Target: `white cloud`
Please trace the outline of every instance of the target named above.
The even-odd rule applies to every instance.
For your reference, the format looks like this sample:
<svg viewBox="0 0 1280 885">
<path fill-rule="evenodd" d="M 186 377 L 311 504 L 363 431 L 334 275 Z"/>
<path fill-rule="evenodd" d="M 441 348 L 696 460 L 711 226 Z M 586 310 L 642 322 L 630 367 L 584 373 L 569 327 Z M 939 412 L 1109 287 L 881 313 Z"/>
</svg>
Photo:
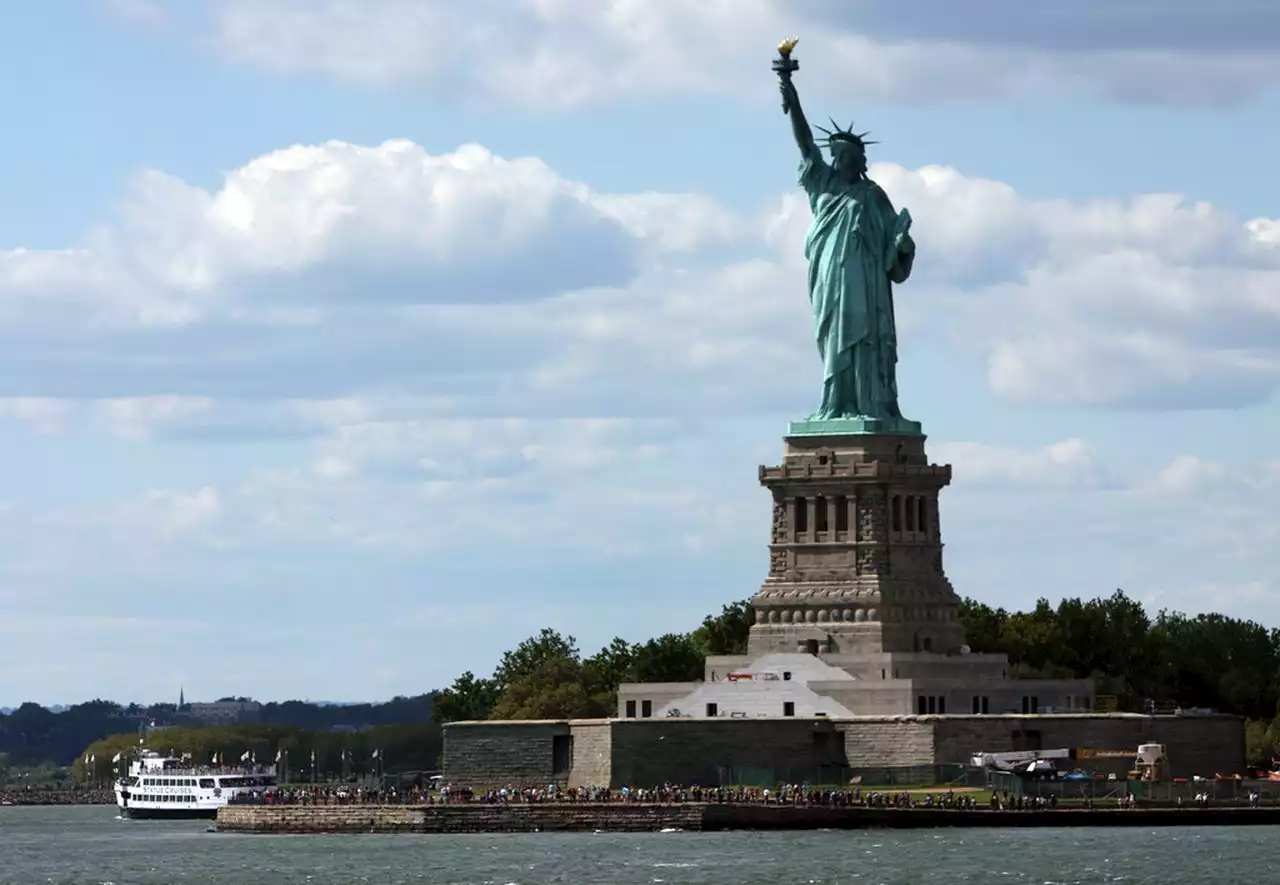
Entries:
<svg viewBox="0 0 1280 885">
<path fill-rule="evenodd" d="M 1208 17 L 1202 4 L 1167 4 L 1155 20 L 1138 0 L 1075 3 L 1069 16 L 1044 13 L 1010 1 L 957 15 L 948 3 L 914 13 L 907 28 L 899 7 L 877 0 L 848 8 L 829 3 L 758 0 L 484 0 L 463 4 L 440 0 L 218 0 L 207 25 L 219 50 L 234 60 L 287 75 L 320 74 L 359 84 L 427 89 L 436 94 L 544 107 L 566 107 L 631 96 L 736 93 L 762 98 L 772 93 L 767 64 L 780 35 L 796 32 L 804 37 L 798 55 L 823 67 L 826 76 L 811 79 L 817 89 L 833 82 L 867 100 L 936 100 L 1086 90 L 1129 101 L 1218 102 L 1258 92 L 1275 79 L 1280 63 L 1275 41 L 1258 38 L 1280 26 L 1274 11 L 1252 2 L 1225 4 Z"/>
<path fill-rule="evenodd" d="M 98 416 L 110 433 L 123 439 L 142 440 L 149 438 L 159 429 L 168 424 L 178 424 L 210 411 L 214 402 L 207 398 L 176 395 L 156 395 L 102 400 L 95 403 Z"/>
<path fill-rule="evenodd" d="M 57 433 L 62 429 L 70 411 L 70 405 L 64 401 L 45 397 L 13 397 L 0 400 L 0 418 L 7 418 L 27 424 L 40 433 L 45 434 Z"/>
<path fill-rule="evenodd" d="M 755 489 L 747 482 L 725 500 L 718 477 L 693 488 L 682 479 L 698 452 L 677 449 L 678 429 L 666 423 L 607 419 L 543 421 L 493 419 L 362 423 L 342 427 L 317 442 L 317 454 L 310 471 L 263 471 L 234 491 L 237 522 L 252 545 L 338 542 L 362 548 L 415 552 L 452 549 L 480 542 L 522 551 L 572 549 L 587 558 L 642 549 L 660 549 L 697 530 L 724 539 L 744 529 L 743 515 L 720 513 L 735 500 L 751 500 Z"/>
<path fill-rule="evenodd" d="M 1228 468 L 1223 464 L 1192 455 L 1183 454 L 1175 457 L 1139 488 L 1143 491 L 1153 495 L 1173 495 L 1178 496 L 1190 494 L 1220 483 L 1228 476 Z"/>
<path fill-rule="evenodd" d="M 1082 439 L 1073 438 L 1028 450 L 969 442 L 943 443 L 932 447 L 931 456 L 934 461 L 954 465 L 956 483 L 1068 484 L 1073 485 L 1093 484 L 1100 479 L 1100 466 L 1091 447 Z"/>
<path fill-rule="evenodd" d="M 45 512 L 36 511 L 25 514 L 32 524 L 58 530 L 65 546 L 68 537 L 94 528 L 98 532 L 84 539 L 83 548 L 75 544 L 60 551 L 70 569 L 87 564 L 79 561 L 80 554 L 90 561 L 96 554 L 97 544 L 104 544 L 112 549 L 113 557 L 123 561 L 133 557 L 144 561 L 158 552 L 151 546 L 158 542 L 188 542 L 218 546 L 225 544 L 225 538 L 214 533 L 225 512 L 222 497 L 216 487 L 204 486 L 194 491 L 166 488 L 152 489 L 128 499 L 113 503 L 99 504 L 80 501 Z"/>
</svg>

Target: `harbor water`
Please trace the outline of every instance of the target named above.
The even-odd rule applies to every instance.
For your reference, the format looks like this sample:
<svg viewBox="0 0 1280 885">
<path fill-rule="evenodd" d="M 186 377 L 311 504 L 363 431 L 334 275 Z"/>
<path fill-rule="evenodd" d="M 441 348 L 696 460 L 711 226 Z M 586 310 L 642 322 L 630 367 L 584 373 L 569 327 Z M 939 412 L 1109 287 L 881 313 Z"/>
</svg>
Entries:
<svg viewBox="0 0 1280 885">
<path fill-rule="evenodd" d="M 0 808 L 0 883 L 151 885 L 162 883 L 209 883 L 281 885 L 341 883 L 490 885 L 562 883 L 569 885 L 842 885 L 849 883 L 999 882 L 1003 885 L 1055 885 L 1059 883 L 1212 883 L 1272 881 L 1274 847 L 1280 827 L 1180 827 L 1145 830 L 1080 828 L 770 833 L 555 834 L 435 836 L 276 836 L 211 833 L 207 821 L 124 821 L 109 806 Z"/>
</svg>

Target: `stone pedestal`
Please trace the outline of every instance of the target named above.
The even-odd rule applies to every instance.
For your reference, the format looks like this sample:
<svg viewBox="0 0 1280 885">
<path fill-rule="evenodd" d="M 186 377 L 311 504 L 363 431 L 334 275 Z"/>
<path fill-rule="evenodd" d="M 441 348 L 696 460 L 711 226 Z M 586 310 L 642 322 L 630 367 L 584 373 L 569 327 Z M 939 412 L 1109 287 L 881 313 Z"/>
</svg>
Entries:
<svg viewBox="0 0 1280 885">
<path fill-rule="evenodd" d="M 774 498 L 769 574 L 752 600 L 756 621 L 749 636 L 749 656 L 775 651 L 846 654 L 931 651 L 945 654 L 959 652 L 965 638 L 957 617 L 958 598 L 944 573 L 938 502 L 939 491 L 950 483 L 951 467 L 929 464 L 921 434 L 801 434 L 788 435 L 782 465 L 760 467 L 759 480 Z"/>
</svg>

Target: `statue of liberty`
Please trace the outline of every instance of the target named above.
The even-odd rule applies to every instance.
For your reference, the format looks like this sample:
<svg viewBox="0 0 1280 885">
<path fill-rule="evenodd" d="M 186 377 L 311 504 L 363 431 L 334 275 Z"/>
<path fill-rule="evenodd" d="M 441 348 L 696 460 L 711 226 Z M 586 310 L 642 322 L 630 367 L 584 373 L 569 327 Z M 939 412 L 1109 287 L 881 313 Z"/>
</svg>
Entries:
<svg viewBox="0 0 1280 885">
<path fill-rule="evenodd" d="M 920 433 L 919 423 L 905 420 L 899 411 L 896 378 L 897 344 L 891 284 L 905 282 L 911 271 L 916 247 L 909 233 L 911 218 L 905 209 L 897 215 L 886 193 L 867 176 L 866 133 L 857 134 L 832 122 L 832 131 L 819 126 L 831 158 L 828 163 L 804 115 L 792 77 L 799 64 L 790 57 L 797 40 L 793 38 L 781 42 L 773 68 L 779 77 L 784 113 L 789 115 L 800 154 L 799 185 L 805 190 L 813 216 L 804 245 L 814 332 L 825 373 L 821 406 L 806 422 L 793 423 L 791 431 L 817 433 L 848 432 Z"/>
</svg>

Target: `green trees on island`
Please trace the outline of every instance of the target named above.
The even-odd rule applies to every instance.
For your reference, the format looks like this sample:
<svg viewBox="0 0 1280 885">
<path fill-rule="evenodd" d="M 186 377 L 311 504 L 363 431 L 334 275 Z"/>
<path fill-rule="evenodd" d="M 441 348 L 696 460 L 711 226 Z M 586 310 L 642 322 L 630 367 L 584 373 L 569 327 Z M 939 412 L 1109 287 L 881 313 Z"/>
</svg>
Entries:
<svg viewBox="0 0 1280 885">
<path fill-rule="evenodd" d="M 702 679 L 704 658 L 708 655 L 743 654 L 753 612 L 746 601 L 725 606 L 720 614 L 705 618 L 702 625 L 690 634 L 668 634 L 633 645 L 618 637 L 591 657 L 581 658 L 575 639 L 548 628 L 504 654 L 491 677 L 482 679 L 467 671 L 435 696 L 435 715 L 440 722 L 476 719 L 524 719 L 608 717 L 615 714 L 617 685 L 624 682 L 676 682 Z"/>
<path fill-rule="evenodd" d="M 178 725 L 198 729 L 202 724 L 170 702 L 150 705 L 123 704 L 97 699 L 55 712 L 34 703 L 25 703 L 7 714 L 0 714 L 0 755 L 5 756 L 11 767 L 29 769 L 47 762 L 65 765 L 82 756 L 85 747 L 108 735 L 130 734 L 135 742 L 140 729 L 152 722 L 162 725 Z M 257 725 L 319 731 L 345 728 L 352 729 L 384 725 L 430 725 L 432 721 L 432 693 L 411 697 L 397 697 L 384 703 L 328 704 L 294 701 L 262 704 L 256 719 Z"/>
<path fill-rule="evenodd" d="M 1111 597 L 1091 600 L 1065 599 L 1055 607 L 1043 599 L 1029 612 L 1009 612 L 966 599 L 960 613 L 973 652 L 1005 652 L 1018 673 L 1096 678 L 1100 694 L 1115 694 L 1122 709 L 1141 710 L 1147 699 L 1159 704 L 1209 708 L 1258 720 L 1274 720 L 1280 700 L 1280 630 L 1218 614 L 1187 615 L 1162 610 L 1151 617 L 1138 602 L 1118 590 Z"/>
<path fill-rule="evenodd" d="M 148 734 L 145 747 L 181 757 L 188 754 L 193 765 L 210 764 L 215 753 L 228 764 L 237 763 L 246 752 L 260 764 L 273 764 L 279 752 L 281 774 L 287 769 L 290 782 L 361 776 L 376 773 L 419 772 L 437 769 L 442 746 L 441 728 L 434 724 L 383 725 L 352 733 L 323 732 L 299 728 L 253 724 L 241 724 L 200 728 L 170 728 Z M 123 761 L 140 747 L 137 733 L 112 735 L 92 743 L 79 754 L 72 766 L 72 776 L 80 782 L 106 784 L 114 779 L 113 760 L 118 753 Z"/>
</svg>

